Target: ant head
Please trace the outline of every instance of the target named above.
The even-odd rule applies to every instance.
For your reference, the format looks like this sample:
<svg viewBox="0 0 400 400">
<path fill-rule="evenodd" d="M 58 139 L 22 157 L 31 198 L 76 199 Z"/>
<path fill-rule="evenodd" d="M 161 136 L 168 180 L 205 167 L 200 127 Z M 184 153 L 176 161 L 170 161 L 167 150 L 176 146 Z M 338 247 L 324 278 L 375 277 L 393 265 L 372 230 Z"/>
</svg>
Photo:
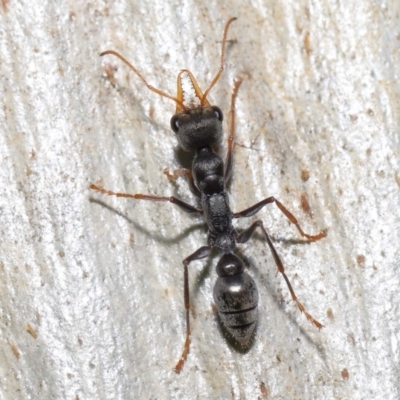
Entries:
<svg viewBox="0 0 400 400">
<path fill-rule="evenodd" d="M 221 143 L 223 133 L 222 130 L 223 112 L 216 106 L 208 106 L 204 107 L 200 106 L 195 108 L 187 109 L 174 115 L 171 119 L 171 129 L 176 133 L 179 144 L 182 149 L 186 151 L 194 151 L 202 147 L 208 146 L 212 147 L 217 146 Z"/>
<path fill-rule="evenodd" d="M 193 75 L 190 71 L 185 69 L 180 71 L 177 78 L 177 82 L 176 113 L 171 119 L 170 125 L 172 130 L 176 133 L 180 147 L 186 151 L 194 151 L 205 146 L 218 146 L 222 138 L 222 125 L 223 115 L 221 110 L 215 106 L 211 106 L 207 99 L 207 95 L 214 84 L 213 81 L 204 94 Z M 185 105 L 182 78 L 183 74 L 187 75 L 192 86 L 196 97 L 197 97 L 201 104 L 197 106 L 191 105 Z"/>
<path fill-rule="evenodd" d="M 148 89 L 163 97 L 170 99 L 176 103 L 176 112 L 171 121 L 171 128 L 176 133 L 180 145 L 183 150 L 192 151 L 205 146 L 215 146 L 220 144 L 222 136 L 222 125 L 223 115 L 220 109 L 215 106 L 211 106 L 207 98 L 208 94 L 218 81 L 224 69 L 224 56 L 228 30 L 230 25 L 236 18 L 229 19 L 225 26 L 223 35 L 219 70 L 203 95 L 203 93 L 192 73 L 188 69 L 181 70 L 177 78 L 177 97 L 172 96 L 150 85 L 139 71 L 121 55 L 115 51 L 109 50 L 102 52 L 100 56 L 109 54 L 117 57 L 129 67 L 142 81 L 146 85 Z M 182 85 L 181 76 L 186 73 L 188 75 L 194 90 L 196 96 L 200 101 L 200 106 L 196 107 L 186 106 L 184 103 L 184 95 Z"/>
</svg>

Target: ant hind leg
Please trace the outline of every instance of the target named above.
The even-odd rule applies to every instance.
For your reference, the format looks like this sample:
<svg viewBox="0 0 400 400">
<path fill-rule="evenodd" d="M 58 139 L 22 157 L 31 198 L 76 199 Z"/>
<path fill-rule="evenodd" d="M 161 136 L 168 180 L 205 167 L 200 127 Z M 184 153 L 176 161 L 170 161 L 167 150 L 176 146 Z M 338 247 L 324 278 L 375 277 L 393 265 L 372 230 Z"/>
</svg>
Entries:
<svg viewBox="0 0 400 400">
<path fill-rule="evenodd" d="M 284 266 L 266 230 L 265 230 L 262 220 L 257 220 L 259 221 L 254 222 L 251 226 L 239 234 L 237 238 L 237 243 L 244 243 L 248 241 L 251 237 L 255 230 L 259 227 L 266 239 L 269 247 L 272 253 L 274 260 L 279 272 L 281 273 L 287 285 L 292 297 L 300 311 L 305 314 L 306 318 L 315 326 L 320 329 L 324 326 L 310 315 L 299 301 L 285 272 Z"/>
<path fill-rule="evenodd" d="M 189 352 L 191 331 L 190 328 L 190 319 L 189 315 L 190 307 L 189 288 L 188 277 L 188 265 L 193 261 L 205 258 L 209 256 L 211 252 L 211 248 L 208 246 L 201 247 L 192 254 L 183 260 L 184 270 L 184 301 L 186 313 L 186 337 L 183 351 L 181 357 L 173 370 L 177 373 L 180 372 L 187 358 Z"/>
</svg>

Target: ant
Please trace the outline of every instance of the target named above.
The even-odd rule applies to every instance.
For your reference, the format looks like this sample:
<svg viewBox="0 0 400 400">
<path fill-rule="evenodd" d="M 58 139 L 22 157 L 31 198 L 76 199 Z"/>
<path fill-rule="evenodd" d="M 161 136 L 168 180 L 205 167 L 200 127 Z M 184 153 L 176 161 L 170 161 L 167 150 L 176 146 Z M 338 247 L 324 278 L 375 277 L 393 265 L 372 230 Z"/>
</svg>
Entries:
<svg viewBox="0 0 400 400">
<path fill-rule="evenodd" d="M 130 67 L 149 89 L 161 96 L 173 100 L 176 104 L 176 112 L 171 119 L 171 128 L 176 135 L 180 146 L 183 150 L 195 152 L 191 170 L 187 169 L 176 170 L 174 174 L 166 173 L 168 177 L 187 176 L 191 190 L 200 200 L 201 208 L 197 208 L 175 197 L 164 197 L 146 194 L 129 194 L 110 191 L 92 184 L 90 188 L 104 194 L 141 200 L 168 202 L 180 207 L 185 212 L 203 216 L 208 226 L 208 238 L 207 245 L 201 247 L 183 260 L 184 276 L 184 301 L 186 313 L 186 337 L 182 354 L 174 369 L 178 374 L 181 370 L 189 352 L 191 334 L 189 313 L 190 307 L 188 275 L 188 267 L 191 262 L 210 256 L 213 248 L 217 248 L 222 255 L 216 266 L 217 278 L 213 293 L 215 303 L 221 321 L 226 329 L 243 348 L 247 347 L 257 322 L 258 293 L 255 281 L 245 272 L 244 263 L 235 253 L 237 244 L 246 243 L 257 229 L 261 230 L 271 251 L 278 270 L 282 275 L 287 285 L 293 300 L 299 309 L 313 325 L 320 329 L 324 326 L 311 316 L 299 301 L 285 272 L 283 264 L 261 220 L 255 221 L 246 229 L 239 233 L 235 229 L 232 223 L 233 219 L 251 217 L 268 204 L 275 203 L 290 222 L 295 225 L 301 235 L 311 241 L 316 241 L 326 236 L 325 229 L 316 235 L 305 234 L 294 215 L 283 204 L 273 197 L 269 197 L 240 212 L 232 212 L 229 204 L 226 186 L 232 174 L 234 139 L 235 102 L 242 80 L 235 80 L 229 115 L 229 130 L 226 162 L 213 150 L 221 144 L 223 133 L 222 127 L 223 113 L 217 106 L 212 106 L 207 99 L 208 94 L 219 79 L 224 69 L 224 58 L 229 26 L 237 18 L 230 18 L 225 26 L 223 36 L 219 70 L 205 92 L 203 93 L 192 73 L 186 69 L 181 70 L 177 78 L 177 96 L 173 97 L 149 84 L 136 68 L 117 52 L 110 50 L 102 52 L 101 56 L 109 54 L 117 57 Z M 185 105 L 182 78 L 183 73 L 188 76 L 200 105 Z"/>
</svg>

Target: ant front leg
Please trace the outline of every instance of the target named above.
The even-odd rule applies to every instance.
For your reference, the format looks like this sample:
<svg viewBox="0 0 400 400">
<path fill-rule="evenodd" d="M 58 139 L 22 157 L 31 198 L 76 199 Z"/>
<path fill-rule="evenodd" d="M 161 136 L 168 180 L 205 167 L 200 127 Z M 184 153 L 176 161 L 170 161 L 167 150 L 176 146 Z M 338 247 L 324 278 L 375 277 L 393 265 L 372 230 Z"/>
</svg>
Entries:
<svg viewBox="0 0 400 400">
<path fill-rule="evenodd" d="M 202 196 L 199 190 L 196 186 L 194 182 L 193 174 L 191 170 L 184 168 L 175 170 L 171 173 L 168 168 L 165 168 L 163 172 L 167 177 L 170 181 L 174 182 L 176 181 L 178 177 L 185 176 L 187 177 L 189 185 L 189 187 L 192 193 L 198 197 Z"/>
<path fill-rule="evenodd" d="M 239 218 L 248 217 L 252 216 L 258 212 L 266 205 L 271 203 L 275 203 L 280 210 L 288 219 L 291 223 L 295 225 L 301 235 L 311 241 L 316 241 L 321 239 L 327 235 L 326 230 L 322 230 L 319 234 L 315 235 L 310 235 L 304 232 L 300 226 L 297 219 L 295 217 L 283 204 L 273 197 L 269 197 L 242 211 L 234 214 L 232 218 Z"/>
<path fill-rule="evenodd" d="M 165 202 L 169 202 L 178 206 L 184 211 L 188 213 L 193 213 L 202 214 L 203 211 L 177 198 L 172 196 L 168 197 L 157 196 L 153 195 L 139 194 L 130 194 L 110 191 L 95 185 L 91 183 L 90 189 L 97 191 L 104 194 L 118 197 L 131 198 L 139 200 L 145 200 Z"/>
<path fill-rule="evenodd" d="M 190 305 L 189 291 L 188 272 L 188 266 L 192 261 L 199 260 L 205 258 L 209 256 L 211 252 L 211 248 L 207 246 L 203 246 L 197 250 L 192 254 L 183 260 L 184 270 L 184 301 L 186 313 L 186 337 L 183 351 L 181 357 L 173 370 L 177 373 L 180 372 L 187 358 L 189 352 L 191 331 L 190 330 L 190 319 L 189 315 Z"/>
<path fill-rule="evenodd" d="M 267 241 L 269 247 L 271 251 L 278 270 L 282 275 L 288 287 L 292 297 L 293 301 L 295 301 L 300 311 L 305 314 L 306 318 L 315 326 L 320 329 L 324 326 L 311 316 L 305 309 L 303 305 L 299 302 L 290 282 L 287 276 L 282 262 L 268 234 L 263 225 L 263 222 L 260 220 L 255 222 L 247 229 L 240 233 L 237 239 L 237 243 L 244 243 L 248 241 L 251 237 L 255 230 L 259 227 L 264 235 Z"/>
<path fill-rule="evenodd" d="M 228 146 L 227 159 L 226 159 L 224 176 L 225 184 L 228 182 L 232 174 L 233 160 L 234 137 L 235 131 L 235 103 L 239 88 L 242 82 L 242 79 L 239 79 L 234 82 L 234 88 L 231 99 L 231 105 L 229 115 L 229 127 Z"/>
</svg>

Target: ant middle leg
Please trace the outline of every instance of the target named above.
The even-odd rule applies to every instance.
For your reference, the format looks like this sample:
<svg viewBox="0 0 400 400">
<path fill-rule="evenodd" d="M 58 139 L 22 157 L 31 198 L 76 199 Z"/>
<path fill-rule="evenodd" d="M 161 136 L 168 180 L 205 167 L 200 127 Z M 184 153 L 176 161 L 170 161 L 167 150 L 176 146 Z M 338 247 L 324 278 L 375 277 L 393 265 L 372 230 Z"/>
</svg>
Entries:
<svg viewBox="0 0 400 400">
<path fill-rule="evenodd" d="M 327 235 L 326 229 L 322 231 L 316 235 L 311 235 L 304 232 L 300 226 L 298 221 L 292 213 L 280 202 L 276 198 L 272 197 L 269 197 L 240 212 L 233 214 L 233 218 L 239 218 L 248 217 L 252 216 L 258 212 L 266 205 L 271 203 L 275 203 L 280 210 L 287 218 L 291 223 L 295 225 L 301 235 L 311 241 L 316 241 L 321 239 Z"/>
<path fill-rule="evenodd" d="M 306 318 L 315 326 L 320 329 L 324 326 L 309 314 L 304 307 L 299 301 L 285 272 L 284 266 L 266 230 L 265 230 L 262 220 L 257 220 L 259 221 L 254 222 L 251 226 L 239 234 L 237 238 L 237 243 L 244 243 L 248 241 L 251 237 L 255 230 L 259 227 L 264 235 L 267 241 L 269 247 L 272 253 L 274 260 L 279 272 L 281 273 L 287 285 L 292 297 L 300 311 L 305 314 Z"/>
<path fill-rule="evenodd" d="M 139 194 L 130 194 L 110 191 L 95 185 L 91 183 L 90 189 L 97 191 L 104 194 L 119 197 L 130 198 L 140 200 L 145 200 L 165 202 L 169 202 L 176 205 L 184 211 L 188 213 L 193 213 L 202 214 L 203 212 L 202 210 L 195 207 L 173 196 L 167 197 L 157 196 L 153 195 Z"/>
<path fill-rule="evenodd" d="M 209 256 L 211 252 L 211 248 L 208 246 L 201 247 L 192 254 L 183 260 L 184 270 L 184 301 L 186 313 L 186 337 L 183 351 L 181 357 L 173 370 L 177 373 L 180 372 L 187 358 L 189 352 L 191 331 L 190 328 L 190 319 L 189 315 L 190 307 L 189 288 L 188 277 L 188 266 L 192 261 L 199 260 L 205 258 Z"/>
</svg>

